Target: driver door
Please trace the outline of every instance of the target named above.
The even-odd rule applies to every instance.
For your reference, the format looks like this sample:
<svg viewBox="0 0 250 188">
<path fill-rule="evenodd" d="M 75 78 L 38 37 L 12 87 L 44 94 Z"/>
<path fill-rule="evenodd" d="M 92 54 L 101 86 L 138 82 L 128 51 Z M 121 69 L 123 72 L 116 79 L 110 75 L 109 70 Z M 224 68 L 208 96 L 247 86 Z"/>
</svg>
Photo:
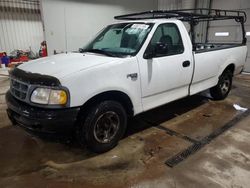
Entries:
<svg viewBox="0 0 250 188">
<path fill-rule="evenodd" d="M 189 95 L 189 85 L 191 82 L 193 70 L 192 53 L 192 49 L 186 49 L 183 43 L 182 36 L 177 25 L 174 23 L 166 23 L 158 26 L 150 41 L 142 59 L 139 64 L 141 73 L 141 79 L 142 101 L 143 106 L 144 110 L 148 110 L 155 107 L 162 105 L 169 102 Z M 149 59 L 148 54 L 154 54 Z"/>
</svg>

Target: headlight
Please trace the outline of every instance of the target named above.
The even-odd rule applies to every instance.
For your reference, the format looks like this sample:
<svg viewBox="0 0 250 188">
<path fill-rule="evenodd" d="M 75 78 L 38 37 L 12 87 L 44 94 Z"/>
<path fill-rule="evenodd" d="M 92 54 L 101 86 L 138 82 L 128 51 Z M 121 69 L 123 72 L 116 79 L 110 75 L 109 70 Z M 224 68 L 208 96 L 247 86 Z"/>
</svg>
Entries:
<svg viewBox="0 0 250 188">
<path fill-rule="evenodd" d="M 36 88 L 33 92 L 31 96 L 31 102 L 39 104 L 43 104 L 60 105 L 65 105 L 67 102 L 67 93 L 63 90 L 58 89 L 40 88 Z"/>
</svg>

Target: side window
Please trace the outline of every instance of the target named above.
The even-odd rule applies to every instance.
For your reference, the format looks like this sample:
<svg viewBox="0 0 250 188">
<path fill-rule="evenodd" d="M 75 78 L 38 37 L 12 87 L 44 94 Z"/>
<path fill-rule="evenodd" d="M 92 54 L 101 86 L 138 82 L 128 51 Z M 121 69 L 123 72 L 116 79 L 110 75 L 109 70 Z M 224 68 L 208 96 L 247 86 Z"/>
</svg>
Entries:
<svg viewBox="0 0 250 188">
<path fill-rule="evenodd" d="M 178 27 L 176 26 L 177 25 L 172 23 L 169 23 L 165 24 L 159 25 L 155 32 L 150 42 L 146 51 L 146 53 L 155 53 L 155 57 L 159 57 L 171 55 L 180 54 L 184 52 L 184 48 L 181 36 Z"/>
</svg>

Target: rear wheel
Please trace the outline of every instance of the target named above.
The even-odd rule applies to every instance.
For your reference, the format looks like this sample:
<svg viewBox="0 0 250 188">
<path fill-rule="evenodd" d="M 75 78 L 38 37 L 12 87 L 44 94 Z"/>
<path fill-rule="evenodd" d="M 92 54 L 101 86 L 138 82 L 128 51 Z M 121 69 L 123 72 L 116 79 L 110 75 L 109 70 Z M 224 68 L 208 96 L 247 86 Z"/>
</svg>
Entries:
<svg viewBox="0 0 250 188">
<path fill-rule="evenodd" d="M 110 150 L 115 147 L 124 134 L 126 129 L 127 123 L 127 116 L 125 111 L 122 105 L 115 101 L 105 101 L 96 105 L 90 109 L 86 116 L 82 120 L 79 127 L 78 134 L 78 139 L 81 145 L 86 146 L 90 150 L 97 153 L 101 153 Z"/>
<path fill-rule="evenodd" d="M 228 95 L 231 89 L 232 85 L 232 81 L 233 73 L 229 70 L 225 70 L 219 78 L 218 84 L 212 88 L 210 89 L 210 93 L 213 98 L 213 99 L 217 100 L 221 100 L 225 99 Z"/>
</svg>

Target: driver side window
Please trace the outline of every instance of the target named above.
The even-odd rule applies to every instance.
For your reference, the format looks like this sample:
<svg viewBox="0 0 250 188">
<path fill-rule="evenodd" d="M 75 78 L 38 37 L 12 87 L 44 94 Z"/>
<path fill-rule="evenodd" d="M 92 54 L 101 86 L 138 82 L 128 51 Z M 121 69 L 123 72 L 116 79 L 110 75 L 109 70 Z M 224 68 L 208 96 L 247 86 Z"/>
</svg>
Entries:
<svg viewBox="0 0 250 188">
<path fill-rule="evenodd" d="M 159 57 L 173 55 L 180 54 L 184 52 L 184 47 L 182 41 L 182 40 L 178 27 L 173 23 L 169 23 L 165 24 L 159 25 L 155 32 L 149 44 L 145 53 L 147 54 L 148 53 L 154 54 L 154 57 Z"/>
</svg>

